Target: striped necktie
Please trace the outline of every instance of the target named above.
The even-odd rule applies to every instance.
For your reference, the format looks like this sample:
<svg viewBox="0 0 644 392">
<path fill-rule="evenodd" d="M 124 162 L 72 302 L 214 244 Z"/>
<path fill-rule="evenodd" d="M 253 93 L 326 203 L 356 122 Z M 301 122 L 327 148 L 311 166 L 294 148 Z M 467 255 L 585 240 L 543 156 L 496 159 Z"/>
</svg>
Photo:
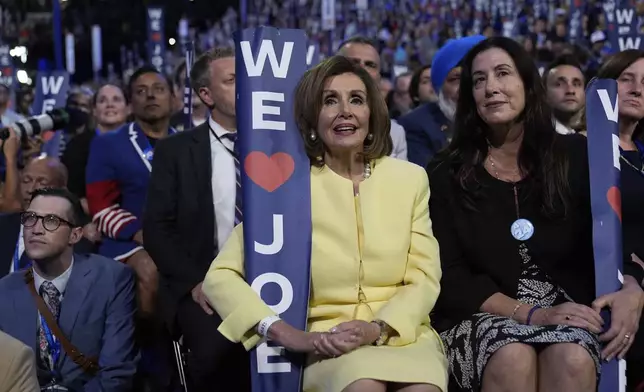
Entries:
<svg viewBox="0 0 644 392">
<path fill-rule="evenodd" d="M 242 204 L 241 176 L 240 163 L 238 158 L 239 154 L 238 144 L 236 142 L 237 137 L 237 133 L 227 133 L 221 136 L 233 142 L 234 146 L 233 153 L 233 157 L 235 164 L 236 186 L 235 220 L 234 223 L 235 227 L 243 221 Z"/>
</svg>

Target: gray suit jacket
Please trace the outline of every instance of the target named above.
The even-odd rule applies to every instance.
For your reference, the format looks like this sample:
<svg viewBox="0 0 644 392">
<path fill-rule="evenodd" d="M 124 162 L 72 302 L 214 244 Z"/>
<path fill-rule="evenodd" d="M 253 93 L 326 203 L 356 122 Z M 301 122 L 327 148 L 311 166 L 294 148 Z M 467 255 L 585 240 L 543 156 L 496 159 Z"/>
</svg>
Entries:
<svg viewBox="0 0 644 392">
<path fill-rule="evenodd" d="M 130 392 L 139 357 L 134 340 L 134 324 L 135 300 L 133 272 L 130 268 L 119 262 L 95 254 L 85 255 L 74 254 L 74 265 L 61 304 L 61 311 L 58 323 L 63 332 L 73 345 L 88 357 L 98 357 L 101 370 L 94 378 L 87 374 L 63 352 L 55 367 L 62 377 L 60 384 L 72 391 L 99 392 Z M 9 275 L 0 280 L 0 329 L 32 348 L 33 352 L 37 352 L 38 311 L 34 300 L 24 280 L 25 271 L 21 271 Z M 40 372 L 39 377 L 42 384 L 47 382 L 43 377 L 45 373 Z"/>
<path fill-rule="evenodd" d="M 33 351 L 28 347 L 16 339 L 0 331 L 0 391 L 5 392 L 39 392 L 40 388 L 37 379 L 36 372 L 35 357 Z"/>
</svg>

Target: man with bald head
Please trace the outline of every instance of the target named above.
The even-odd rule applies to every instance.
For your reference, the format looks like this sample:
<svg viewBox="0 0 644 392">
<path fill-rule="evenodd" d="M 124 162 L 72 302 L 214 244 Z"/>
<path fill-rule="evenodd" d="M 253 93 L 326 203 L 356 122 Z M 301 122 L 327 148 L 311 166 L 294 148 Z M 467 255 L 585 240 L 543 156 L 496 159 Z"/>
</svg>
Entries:
<svg viewBox="0 0 644 392">
<path fill-rule="evenodd" d="M 33 192 L 44 187 L 55 187 L 59 188 L 66 187 L 67 183 L 68 175 L 66 167 L 56 158 L 41 156 L 32 160 L 26 165 L 21 174 L 21 181 L 19 185 L 20 203 L 23 211 L 29 205 Z"/>
<path fill-rule="evenodd" d="M 0 278 L 9 273 L 28 267 L 31 263 L 24 251 L 25 247 L 22 238 L 22 228 L 20 222 L 20 212 L 27 208 L 31 200 L 31 196 L 36 190 L 47 187 L 67 187 L 67 168 L 56 158 L 43 156 L 30 160 L 20 173 L 16 163 L 17 149 L 14 148 L 15 135 L 12 135 L 5 143 L 3 150 L 7 164 L 7 173 L 5 187 L 3 191 L 3 198 L 0 204 L 0 212 L 6 213 L 0 216 Z M 83 239 L 74 247 L 77 253 L 88 253 L 92 251 L 93 245 L 89 240 Z"/>
</svg>

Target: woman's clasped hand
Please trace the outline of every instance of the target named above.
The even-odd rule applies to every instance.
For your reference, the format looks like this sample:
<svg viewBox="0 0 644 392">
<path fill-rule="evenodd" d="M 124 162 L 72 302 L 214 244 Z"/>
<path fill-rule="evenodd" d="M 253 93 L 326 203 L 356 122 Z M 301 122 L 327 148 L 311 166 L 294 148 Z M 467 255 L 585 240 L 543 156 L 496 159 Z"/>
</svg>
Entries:
<svg viewBox="0 0 644 392">
<path fill-rule="evenodd" d="M 348 322 L 342 323 L 335 327 L 328 333 L 320 333 L 313 342 L 315 349 L 314 354 L 327 357 L 336 357 L 350 352 L 361 346 L 371 344 L 377 340 L 380 335 L 380 328 L 377 324 L 359 320 L 356 320 Z"/>
<path fill-rule="evenodd" d="M 350 352 L 364 345 L 369 345 L 376 341 L 380 335 L 380 328 L 377 324 L 359 320 L 342 323 L 333 328 L 328 332 L 310 332 L 298 331 L 292 335 L 292 339 L 286 339 L 283 343 L 286 349 L 290 351 L 309 353 L 323 357 L 337 357 Z"/>
</svg>

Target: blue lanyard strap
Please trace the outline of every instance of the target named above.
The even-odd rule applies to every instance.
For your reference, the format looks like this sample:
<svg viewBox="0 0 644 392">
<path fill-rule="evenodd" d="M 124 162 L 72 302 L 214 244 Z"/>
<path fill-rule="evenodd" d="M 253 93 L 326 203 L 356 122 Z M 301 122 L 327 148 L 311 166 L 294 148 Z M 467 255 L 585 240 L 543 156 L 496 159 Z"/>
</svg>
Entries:
<svg viewBox="0 0 644 392">
<path fill-rule="evenodd" d="M 48 344 L 49 352 L 52 358 L 53 367 L 55 368 L 57 364 L 60 357 L 61 351 L 61 345 L 59 341 L 55 339 L 43 316 L 40 314 L 40 322 L 46 339 Z M 52 369 L 52 373 L 56 374 L 55 373 L 54 369 Z"/>
<path fill-rule="evenodd" d="M 151 163 L 153 159 L 154 154 L 154 150 L 147 136 L 144 133 L 144 140 L 145 146 L 142 150 L 143 155 L 146 160 Z M 173 127 L 169 127 L 168 134 L 171 135 L 177 132 Z"/>
</svg>

